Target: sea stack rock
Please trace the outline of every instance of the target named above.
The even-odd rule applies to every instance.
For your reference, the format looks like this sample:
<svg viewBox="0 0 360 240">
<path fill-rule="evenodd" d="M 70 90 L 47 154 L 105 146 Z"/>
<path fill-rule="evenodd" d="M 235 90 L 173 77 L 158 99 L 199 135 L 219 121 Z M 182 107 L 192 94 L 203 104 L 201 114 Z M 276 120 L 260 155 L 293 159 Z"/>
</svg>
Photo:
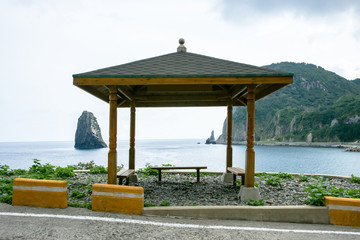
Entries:
<svg viewBox="0 0 360 240">
<path fill-rule="evenodd" d="M 75 136 L 75 146 L 73 146 L 77 149 L 92 149 L 103 148 L 107 147 L 106 143 L 103 140 L 101 135 L 101 131 L 97 121 L 94 115 L 90 112 L 84 111 L 78 120 L 77 128 Z"/>
<path fill-rule="evenodd" d="M 212 130 L 211 135 L 206 141 L 205 144 L 216 144 L 216 141 L 214 135 L 214 130 L 213 132 Z"/>
</svg>

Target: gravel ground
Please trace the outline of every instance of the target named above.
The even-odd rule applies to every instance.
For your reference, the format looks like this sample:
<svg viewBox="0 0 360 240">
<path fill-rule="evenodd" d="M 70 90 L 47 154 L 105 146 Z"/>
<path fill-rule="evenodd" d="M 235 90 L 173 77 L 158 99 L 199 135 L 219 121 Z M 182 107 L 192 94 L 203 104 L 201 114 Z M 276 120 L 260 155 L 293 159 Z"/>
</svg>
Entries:
<svg viewBox="0 0 360 240">
<path fill-rule="evenodd" d="M 237 196 L 241 186 L 235 186 L 231 183 L 222 183 L 219 175 L 202 175 L 200 184 L 196 182 L 196 175 L 184 174 L 162 174 L 162 175 L 162 182 L 158 182 L 157 176 L 147 176 L 140 174 L 138 176 L 138 183 L 130 183 L 130 185 L 144 187 L 144 201 L 148 206 L 169 204 L 172 206 L 205 206 L 228 205 L 238 206 L 243 205 L 247 205 L 247 202 L 240 201 Z M 270 176 L 266 176 L 255 176 L 255 183 L 259 189 L 260 195 L 263 199 L 264 203 L 269 206 L 302 205 L 306 205 L 306 197 L 309 193 L 304 190 L 309 184 L 313 184 L 322 180 L 326 180 L 328 185 L 346 189 L 359 189 L 360 184 L 352 183 L 347 179 L 328 177 L 309 177 L 308 181 L 300 181 L 299 177 L 295 175 L 292 179 L 281 178 L 281 186 L 271 186 L 265 182 Z M 76 190 L 80 191 L 91 192 L 90 186 L 94 183 L 107 183 L 107 175 L 102 174 L 94 175 L 86 173 L 77 173 L 76 180 L 69 182 L 69 190 L 70 201 L 81 203 L 91 202 L 91 197 L 88 193 L 86 197 L 80 198 L 71 197 L 72 191 Z"/>
</svg>

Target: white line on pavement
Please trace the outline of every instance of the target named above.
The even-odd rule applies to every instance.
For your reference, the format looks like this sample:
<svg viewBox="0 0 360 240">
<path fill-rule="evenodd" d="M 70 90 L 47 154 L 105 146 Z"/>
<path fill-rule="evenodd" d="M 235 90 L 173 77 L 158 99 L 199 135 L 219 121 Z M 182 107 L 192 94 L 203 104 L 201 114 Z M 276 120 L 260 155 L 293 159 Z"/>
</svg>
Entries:
<svg viewBox="0 0 360 240">
<path fill-rule="evenodd" d="M 0 212 L 0 216 L 28 217 L 49 218 L 67 219 L 80 220 L 101 221 L 106 222 L 125 223 L 146 225 L 150 225 L 164 227 L 188 228 L 205 229 L 235 230 L 250 231 L 278 232 L 287 233 L 300 233 L 323 234 L 327 234 L 350 235 L 359 235 L 360 237 L 360 232 L 333 231 L 315 230 L 283 229 L 269 228 L 245 227 L 232 226 L 210 225 L 183 224 L 175 223 L 168 223 L 149 221 L 130 219 L 107 218 L 103 217 L 83 216 L 60 215 L 44 214 L 22 213 Z"/>
</svg>

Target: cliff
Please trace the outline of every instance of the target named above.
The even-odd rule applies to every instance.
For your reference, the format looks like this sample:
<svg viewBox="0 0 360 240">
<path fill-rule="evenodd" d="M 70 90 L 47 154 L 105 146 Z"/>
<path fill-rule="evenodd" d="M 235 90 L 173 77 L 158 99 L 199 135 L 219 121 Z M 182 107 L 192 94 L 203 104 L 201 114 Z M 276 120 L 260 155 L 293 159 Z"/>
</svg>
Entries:
<svg viewBox="0 0 360 240">
<path fill-rule="evenodd" d="M 276 70 L 294 73 L 294 83 L 256 102 L 255 117 L 255 141 L 268 141 L 291 142 L 295 141 L 304 142 L 352 142 L 360 139 L 360 85 L 358 80 L 350 81 L 334 73 L 312 64 L 284 62 L 282 63 L 272 64 L 264 67 Z M 233 112 L 233 141 L 246 141 L 246 107 L 236 107 Z M 226 128 L 227 124 L 225 119 L 222 135 L 218 138 L 217 142 L 222 143 L 226 142 Z"/>
<path fill-rule="evenodd" d="M 90 149 L 103 148 L 107 147 L 106 143 L 103 140 L 101 135 L 101 131 L 97 121 L 94 115 L 90 112 L 84 111 L 78 120 L 77 128 L 75 136 L 75 146 L 73 146 L 77 149 Z"/>
</svg>

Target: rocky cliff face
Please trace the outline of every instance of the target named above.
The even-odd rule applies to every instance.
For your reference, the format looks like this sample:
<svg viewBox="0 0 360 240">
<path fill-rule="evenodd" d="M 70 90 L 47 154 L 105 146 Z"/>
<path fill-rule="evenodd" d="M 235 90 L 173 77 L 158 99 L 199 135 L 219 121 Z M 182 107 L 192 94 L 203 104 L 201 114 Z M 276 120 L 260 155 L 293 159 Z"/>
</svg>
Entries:
<svg viewBox="0 0 360 240">
<path fill-rule="evenodd" d="M 294 73 L 294 80 L 293 84 L 279 90 L 256 102 L 255 115 L 255 141 L 304 142 L 352 142 L 360 139 L 360 79 L 350 81 L 320 67 L 311 64 L 282 62 L 284 63 L 273 64 L 265 67 L 276 70 Z M 242 141 L 246 141 L 246 107 L 235 107 L 233 113 L 233 142 Z M 225 120 L 223 127 L 223 132 L 217 140 L 218 143 L 226 143 L 226 136 L 227 120 Z"/>
<path fill-rule="evenodd" d="M 77 128 L 75 136 L 75 145 L 74 147 L 78 149 L 90 149 L 103 148 L 107 147 L 106 143 L 103 140 L 101 135 L 101 131 L 97 121 L 94 115 L 90 112 L 84 111 L 78 120 Z"/>
</svg>

